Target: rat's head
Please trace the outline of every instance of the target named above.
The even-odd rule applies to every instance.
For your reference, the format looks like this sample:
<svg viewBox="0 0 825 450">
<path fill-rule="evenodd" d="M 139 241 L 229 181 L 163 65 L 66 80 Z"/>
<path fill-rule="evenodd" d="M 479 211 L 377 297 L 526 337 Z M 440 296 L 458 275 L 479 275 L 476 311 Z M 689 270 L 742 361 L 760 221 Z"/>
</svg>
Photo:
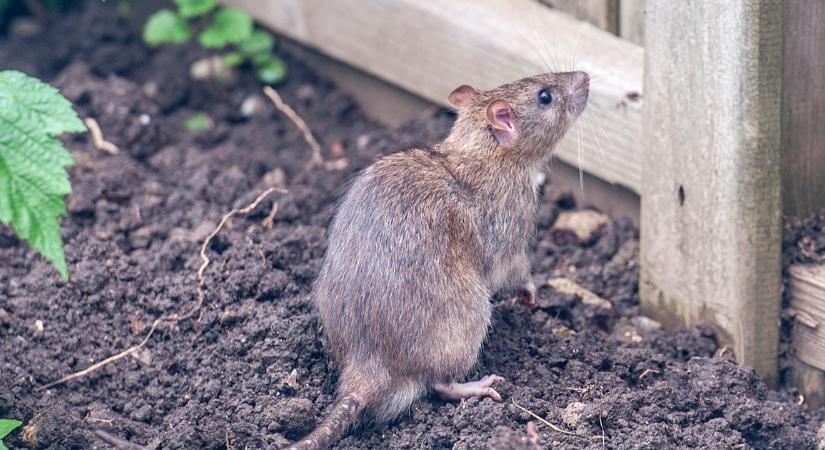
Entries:
<svg viewBox="0 0 825 450">
<path fill-rule="evenodd" d="M 572 123 L 586 108 L 589 90 L 589 76 L 584 71 L 542 74 L 510 83 L 488 91 L 479 91 L 468 85 L 459 86 L 449 96 L 449 101 L 458 110 L 459 115 L 454 132 L 467 133 L 472 128 L 480 129 L 498 146 L 538 154 L 547 154 L 567 131 Z"/>
</svg>

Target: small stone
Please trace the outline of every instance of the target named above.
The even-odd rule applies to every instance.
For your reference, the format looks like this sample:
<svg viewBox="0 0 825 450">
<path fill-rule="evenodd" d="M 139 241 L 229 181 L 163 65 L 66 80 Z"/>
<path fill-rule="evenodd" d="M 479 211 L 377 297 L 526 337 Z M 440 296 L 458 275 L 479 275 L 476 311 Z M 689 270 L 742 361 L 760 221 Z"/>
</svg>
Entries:
<svg viewBox="0 0 825 450">
<path fill-rule="evenodd" d="M 229 80 L 233 74 L 232 69 L 223 63 L 223 58 L 219 56 L 213 56 L 195 61 L 190 68 L 190 75 L 192 79 L 199 80 L 223 80 L 221 81 Z"/>
<path fill-rule="evenodd" d="M 257 115 L 265 110 L 265 105 L 266 105 L 261 97 L 257 95 L 253 95 L 246 98 L 242 103 L 240 107 L 240 112 L 242 116 L 247 117 L 251 117 Z"/>
<path fill-rule="evenodd" d="M 153 98 L 158 94 L 159 89 L 157 83 L 153 81 L 149 81 L 142 86 L 143 91 L 148 97 Z"/>
<path fill-rule="evenodd" d="M 825 423 L 823 423 L 820 427 L 817 433 L 817 450 L 825 450 Z"/>
<path fill-rule="evenodd" d="M 298 382 L 298 374 L 297 369 L 293 369 L 288 376 L 284 379 L 284 384 L 289 387 L 294 391 L 298 389 L 301 386 Z"/>
<path fill-rule="evenodd" d="M 662 328 L 662 324 L 659 322 L 646 316 L 638 316 L 631 319 L 631 323 L 638 328 L 641 332 L 650 332 L 659 330 Z"/>
<path fill-rule="evenodd" d="M 139 117 L 139 121 L 141 125 L 146 126 L 150 124 L 151 124 L 151 118 L 152 117 L 147 114 L 141 114 Z"/>
<path fill-rule="evenodd" d="M 370 142 L 370 136 L 366 134 L 360 134 L 356 139 L 356 148 L 360 151 L 365 151 Z"/>
<path fill-rule="evenodd" d="M 562 414 L 562 421 L 569 427 L 575 429 L 581 421 L 583 412 L 584 412 L 586 405 L 580 402 L 573 402 L 567 406 Z"/>
<path fill-rule="evenodd" d="M 611 222 L 610 218 L 606 214 L 591 210 L 579 210 L 581 211 L 562 212 L 557 219 L 551 229 L 550 232 L 556 241 L 586 243 L 591 242 L 601 230 L 605 226 Z"/>
<path fill-rule="evenodd" d="M 4 309 L 0 307 L 0 324 L 7 324 L 11 323 L 11 317 L 9 313 Z"/>
<path fill-rule="evenodd" d="M 43 321 L 38 319 L 34 321 L 34 326 L 33 324 L 34 331 L 38 334 L 42 334 L 44 330 L 44 325 Z"/>
<path fill-rule="evenodd" d="M 547 285 L 552 287 L 559 292 L 565 294 L 578 296 L 583 303 L 605 309 L 612 309 L 612 304 L 607 300 L 597 295 L 591 291 L 566 278 L 554 278 L 547 281 Z"/>
<path fill-rule="evenodd" d="M 552 327 L 551 333 L 552 331 L 552 334 L 558 337 L 566 337 L 575 336 L 576 334 L 575 330 L 573 330 L 567 327 L 563 326 L 558 326 L 553 328 Z"/>
</svg>

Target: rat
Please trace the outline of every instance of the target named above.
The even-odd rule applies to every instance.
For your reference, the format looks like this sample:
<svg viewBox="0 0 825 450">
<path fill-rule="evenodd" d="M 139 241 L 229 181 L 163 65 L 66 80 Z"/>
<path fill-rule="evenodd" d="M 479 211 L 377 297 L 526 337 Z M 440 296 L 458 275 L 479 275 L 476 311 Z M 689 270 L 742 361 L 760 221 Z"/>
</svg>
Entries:
<svg viewBox="0 0 825 450">
<path fill-rule="evenodd" d="M 587 105 L 590 79 L 587 72 L 544 73 L 485 91 L 462 84 L 447 97 L 458 113 L 448 138 L 431 148 L 417 148 L 385 156 L 363 171 L 352 183 L 331 223 L 324 260 L 310 296 L 318 313 L 330 354 L 341 368 L 337 396 L 325 419 L 306 437 L 288 449 L 326 449 L 361 421 L 388 422 L 410 408 L 414 401 L 432 390 L 448 401 L 480 396 L 502 400 L 495 388 L 504 378 L 493 374 L 472 382 L 460 382 L 474 366 L 491 324 L 491 296 L 500 291 L 517 289 L 525 302 L 534 303 L 536 289 L 531 276 L 527 252 L 529 237 L 534 233 L 538 182 L 555 146 Z"/>
</svg>

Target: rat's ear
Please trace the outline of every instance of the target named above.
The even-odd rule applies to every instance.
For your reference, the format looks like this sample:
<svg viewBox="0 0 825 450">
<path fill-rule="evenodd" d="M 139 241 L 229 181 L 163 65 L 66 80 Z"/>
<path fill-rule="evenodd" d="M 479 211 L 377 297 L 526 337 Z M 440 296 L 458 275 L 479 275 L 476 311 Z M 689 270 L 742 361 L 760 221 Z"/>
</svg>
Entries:
<svg viewBox="0 0 825 450">
<path fill-rule="evenodd" d="M 499 143 L 506 144 L 515 139 L 518 134 L 514 120 L 514 115 L 510 106 L 505 100 L 496 100 L 489 104 L 486 112 L 487 118 Z"/>
<path fill-rule="evenodd" d="M 458 109 L 462 109 L 466 107 L 471 103 L 473 99 L 479 92 L 473 87 L 468 85 L 461 85 L 453 90 L 449 95 L 448 98 L 449 103 L 454 107 Z"/>
</svg>

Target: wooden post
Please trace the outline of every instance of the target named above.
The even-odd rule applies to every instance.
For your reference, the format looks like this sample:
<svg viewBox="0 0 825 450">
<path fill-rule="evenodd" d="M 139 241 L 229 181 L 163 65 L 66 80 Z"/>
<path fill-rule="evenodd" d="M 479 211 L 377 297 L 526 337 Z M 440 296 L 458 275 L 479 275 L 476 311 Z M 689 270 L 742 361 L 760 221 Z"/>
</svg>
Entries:
<svg viewBox="0 0 825 450">
<path fill-rule="evenodd" d="M 644 41 L 644 24 L 646 13 L 646 0 L 621 0 L 619 7 L 619 35 L 623 38 L 641 45 Z"/>
<path fill-rule="evenodd" d="M 540 0 L 541 2 L 565 12 L 577 18 L 588 22 L 603 30 L 617 34 L 619 27 L 618 14 L 619 16 L 619 9 L 618 0 Z"/>
<path fill-rule="evenodd" d="M 804 217 L 825 206 L 825 124 L 822 119 L 825 115 L 825 3 L 821 0 L 785 0 L 785 37 L 784 52 L 785 56 L 783 122 L 784 152 L 783 195 L 785 213 Z"/>
<path fill-rule="evenodd" d="M 640 292 L 643 310 L 668 324 L 690 326 L 703 321 L 714 327 L 723 345 L 729 345 L 740 362 L 752 366 L 769 383 L 775 382 L 781 281 L 781 116 L 783 3 L 779 0 L 691 1 L 649 0 L 645 28 L 645 105 L 643 114 L 644 150 L 641 225 L 641 277 Z"/>
</svg>

